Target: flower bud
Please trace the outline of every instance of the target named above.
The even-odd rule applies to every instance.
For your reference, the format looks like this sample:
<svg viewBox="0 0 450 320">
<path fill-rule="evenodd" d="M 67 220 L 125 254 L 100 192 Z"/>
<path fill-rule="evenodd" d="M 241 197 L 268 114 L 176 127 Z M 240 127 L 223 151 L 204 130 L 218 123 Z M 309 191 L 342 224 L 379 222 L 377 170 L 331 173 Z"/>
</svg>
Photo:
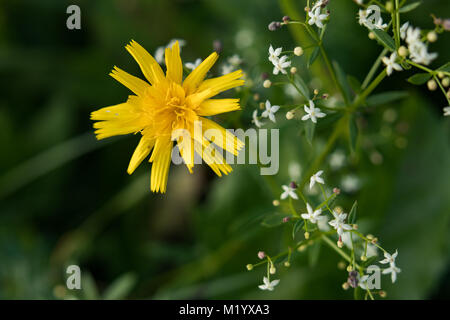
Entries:
<svg viewBox="0 0 450 320">
<path fill-rule="evenodd" d="M 340 189 L 336 187 L 334 188 L 333 189 L 333 193 L 335 193 L 337 195 L 341 194 L 340 193 Z"/>
<path fill-rule="evenodd" d="M 294 48 L 294 53 L 296 56 L 300 56 L 303 55 L 303 49 L 299 46 L 298 46 Z"/>
<path fill-rule="evenodd" d="M 272 275 L 276 273 L 276 268 L 272 265 L 269 270 L 270 274 L 272 274 Z"/>
<path fill-rule="evenodd" d="M 291 75 L 292 74 L 296 74 L 297 72 L 297 68 L 295 67 L 291 67 L 290 70 Z"/>
<path fill-rule="evenodd" d="M 258 101 L 260 98 L 259 94 L 257 93 L 256 92 L 253 96 L 253 99 L 256 101 Z"/>
<path fill-rule="evenodd" d="M 280 201 L 276 199 L 274 200 L 273 200 L 272 204 L 274 204 L 272 205 L 276 207 L 280 205 Z"/>
<path fill-rule="evenodd" d="M 297 184 L 293 181 L 291 183 L 290 181 L 289 187 L 293 189 L 297 189 L 298 188 Z"/>
<path fill-rule="evenodd" d="M 367 261 L 367 257 L 364 255 L 362 255 L 360 259 L 362 259 L 360 260 L 364 262 Z"/>
<path fill-rule="evenodd" d="M 310 235 L 309 232 L 305 232 L 304 235 L 305 239 L 309 239 Z"/>
<path fill-rule="evenodd" d="M 446 78 L 442 79 L 442 84 L 444 87 L 448 87 L 450 84 L 450 78 L 448 77 L 444 77 Z"/>
<path fill-rule="evenodd" d="M 285 262 L 284 263 L 285 268 L 286 267 L 290 267 L 290 263 L 291 262 L 287 261 Z"/>
<path fill-rule="evenodd" d="M 394 8 L 392 1 L 388 1 L 385 6 L 386 7 L 386 11 L 388 12 L 392 12 Z"/>
<path fill-rule="evenodd" d="M 283 219 L 283 223 L 287 223 L 290 219 L 290 217 L 284 217 Z"/>
<path fill-rule="evenodd" d="M 272 82 L 268 79 L 266 79 L 263 83 L 263 87 L 266 88 L 270 88 L 272 84 Z"/>
<path fill-rule="evenodd" d="M 319 90 L 318 89 L 314 89 L 313 93 L 315 94 L 313 95 L 317 95 L 319 92 Z"/>
<path fill-rule="evenodd" d="M 340 240 L 338 240 L 337 245 L 340 249 L 341 248 L 343 247 L 343 242 Z"/>
<path fill-rule="evenodd" d="M 248 271 L 251 271 L 253 269 L 253 265 L 251 264 L 247 264 L 246 267 Z"/>
<path fill-rule="evenodd" d="M 427 86 L 430 91 L 433 91 L 437 89 L 437 84 L 435 80 L 433 79 L 432 79 L 427 82 Z"/>
<path fill-rule="evenodd" d="M 290 120 L 294 118 L 294 113 L 290 111 L 289 110 L 286 114 L 286 119 L 289 120 Z"/>
<path fill-rule="evenodd" d="M 282 21 L 286 24 L 291 20 L 289 16 L 285 15 L 287 16 L 283 16 Z"/>
<path fill-rule="evenodd" d="M 268 29 L 271 31 L 275 31 L 279 29 L 280 27 L 281 29 L 281 23 L 277 21 L 275 21 L 271 22 L 268 26 Z"/>
<path fill-rule="evenodd" d="M 297 250 L 300 252 L 304 251 L 305 250 L 307 246 L 303 244 L 304 245 L 299 246 Z"/>
<path fill-rule="evenodd" d="M 375 34 L 373 32 L 369 32 L 368 37 L 370 38 L 368 39 L 374 40 L 375 38 Z"/>
<path fill-rule="evenodd" d="M 346 269 L 348 273 L 349 272 L 352 272 L 353 270 L 353 269 L 351 265 L 348 265 Z"/>
<path fill-rule="evenodd" d="M 387 295 L 388 294 L 384 291 L 383 290 L 379 291 L 379 294 L 381 298 L 385 298 Z"/>
<path fill-rule="evenodd" d="M 348 286 L 350 285 L 346 282 L 342 284 L 342 287 L 344 290 L 348 290 L 350 286 Z"/>
<path fill-rule="evenodd" d="M 427 36 L 427 40 L 430 42 L 434 42 L 437 41 L 438 37 L 436 32 L 435 31 L 432 31 L 428 32 Z"/>
<path fill-rule="evenodd" d="M 259 259 L 264 259 L 265 257 L 265 252 L 263 251 L 259 251 L 257 255 Z"/>
<path fill-rule="evenodd" d="M 402 57 L 406 57 L 408 54 L 408 49 L 404 46 L 400 46 L 398 50 L 398 55 Z"/>
</svg>

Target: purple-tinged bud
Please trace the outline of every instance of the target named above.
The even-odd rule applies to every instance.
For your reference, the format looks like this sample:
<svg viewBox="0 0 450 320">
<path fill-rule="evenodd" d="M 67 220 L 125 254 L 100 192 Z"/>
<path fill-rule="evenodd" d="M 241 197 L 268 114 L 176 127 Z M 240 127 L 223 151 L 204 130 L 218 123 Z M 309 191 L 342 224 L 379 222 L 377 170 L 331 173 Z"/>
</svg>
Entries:
<svg viewBox="0 0 450 320">
<path fill-rule="evenodd" d="M 281 23 L 277 21 L 274 21 L 270 23 L 268 27 L 269 30 L 271 31 L 275 31 L 280 28 L 281 28 Z"/>
<path fill-rule="evenodd" d="M 284 217 L 283 219 L 283 223 L 287 223 L 290 219 L 290 217 Z"/>
<path fill-rule="evenodd" d="M 265 80 L 269 78 L 269 76 L 267 72 L 263 72 L 261 75 L 262 80 Z"/>
<path fill-rule="evenodd" d="M 219 40 L 214 40 L 213 43 L 213 50 L 217 52 L 217 53 L 221 53 L 223 50 L 223 45 L 221 41 Z"/>
<path fill-rule="evenodd" d="M 450 31 L 450 19 L 445 19 L 443 22 L 443 27 L 445 31 Z"/>
<path fill-rule="evenodd" d="M 295 182 L 292 182 L 289 184 L 290 188 L 295 189 L 297 189 L 298 186 L 297 185 Z"/>
<path fill-rule="evenodd" d="M 287 23 L 291 20 L 289 16 L 286 15 L 285 17 L 284 15 L 282 19 L 284 23 Z"/>
<path fill-rule="evenodd" d="M 349 274 L 347 282 L 352 288 L 356 288 L 358 285 L 358 272 L 356 271 L 350 271 Z"/>
<path fill-rule="evenodd" d="M 258 258 L 260 259 L 264 259 L 265 257 L 265 252 L 263 251 L 259 251 L 258 254 Z"/>
<path fill-rule="evenodd" d="M 335 193 L 337 195 L 341 194 L 340 193 L 340 189 L 335 187 L 334 189 L 333 187 L 333 193 Z"/>
</svg>

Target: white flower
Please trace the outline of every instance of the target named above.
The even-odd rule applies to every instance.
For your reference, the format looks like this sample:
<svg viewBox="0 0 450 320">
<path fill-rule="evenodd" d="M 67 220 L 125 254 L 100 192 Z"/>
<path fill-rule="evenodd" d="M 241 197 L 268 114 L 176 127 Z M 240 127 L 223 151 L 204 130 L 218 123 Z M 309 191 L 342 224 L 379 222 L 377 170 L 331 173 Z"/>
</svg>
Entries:
<svg viewBox="0 0 450 320">
<path fill-rule="evenodd" d="M 282 187 L 284 191 L 279 198 L 283 200 L 289 197 L 293 198 L 293 199 L 297 200 L 298 198 L 297 194 L 295 193 L 295 189 L 290 187 L 291 186 L 282 185 Z"/>
<path fill-rule="evenodd" d="M 273 74 L 277 76 L 280 71 L 283 74 L 287 74 L 287 73 L 285 69 L 291 66 L 291 61 L 287 61 L 288 57 L 288 56 L 285 55 L 280 58 L 276 60 L 272 61 L 273 65 L 274 65 Z"/>
<path fill-rule="evenodd" d="M 308 220 L 312 223 L 314 224 L 319 220 L 321 216 L 320 215 L 322 211 L 321 209 L 315 210 L 314 211 L 308 202 L 307 205 L 307 209 L 308 213 L 302 213 L 301 216 L 303 219 Z"/>
<path fill-rule="evenodd" d="M 233 65 L 226 63 L 224 64 L 222 64 L 221 69 L 222 69 L 221 71 L 222 75 L 225 75 L 232 72 L 233 70 L 234 72 L 235 67 Z"/>
<path fill-rule="evenodd" d="M 398 254 L 398 250 L 396 250 L 392 255 L 386 252 L 384 254 L 385 259 L 381 260 L 380 262 L 381 264 L 385 264 L 389 263 L 390 265 L 395 264 L 395 260 Z"/>
<path fill-rule="evenodd" d="M 341 183 L 342 189 L 346 192 L 351 193 L 357 191 L 360 187 L 360 182 L 359 178 L 355 175 L 354 174 L 350 174 L 343 177 Z"/>
<path fill-rule="evenodd" d="M 321 176 L 323 172 L 323 170 L 321 170 L 319 171 L 310 177 L 310 184 L 309 186 L 311 190 L 316 182 L 322 184 L 324 184 L 324 181 L 322 177 Z"/>
<path fill-rule="evenodd" d="M 443 108 L 444 114 L 444 116 L 450 116 L 450 106 L 445 107 Z"/>
<path fill-rule="evenodd" d="M 270 45 L 269 50 L 269 58 L 268 56 L 269 61 L 273 63 L 279 59 L 279 55 L 281 54 L 282 50 L 282 48 L 280 47 L 274 50 L 272 46 L 273 45 Z"/>
<path fill-rule="evenodd" d="M 278 284 L 280 280 L 276 279 L 278 280 L 269 281 L 271 280 L 266 277 L 264 277 L 263 280 L 263 284 L 258 286 L 261 290 L 266 290 L 273 291 L 275 286 L 278 285 Z"/>
<path fill-rule="evenodd" d="M 402 40 L 405 40 L 406 36 L 406 32 L 409 26 L 409 22 L 406 22 L 401 26 L 400 31 L 400 35 Z"/>
<path fill-rule="evenodd" d="M 333 215 L 335 219 L 329 222 L 330 225 L 336 229 L 339 236 L 342 236 L 345 230 L 346 231 L 352 230 L 352 227 L 349 225 L 345 223 L 345 218 L 346 220 L 347 214 L 345 213 L 339 213 L 334 210 L 333 211 Z"/>
<path fill-rule="evenodd" d="M 312 9 L 308 14 L 310 18 L 308 22 L 311 25 L 315 24 L 318 28 L 322 28 L 324 27 L 323 22 L 323 20 L 327 19 L 328 15 L 329 14 L 321 14 L 321 9 L 320 7 L 316 7 Z"/>
<path fill-rule="evenodd" d="M 242 59 L 238 56 L 240 55 L 235 54 L 233 55 L 227 59 L 228 63 L 235 67 L 240 65 L 242 63 Z"/>
<path fill-rule="evenodd" d="M 330 167 L 334 170 L 340 169 L 345 163 L 346 159 L 346 157 L 344 153 L 340 150 L 337 150 L 331 154 L 329 159 Z"/>
<path fill-rule="evenodd" d="M 262 117 L 266 118 L 268 117 L 271 121 L 275 123 L 276 122 L 275 113 L 279 110 L 280 106 L 276 105 L 272 106 L 269 100 L 266 100 L 265 104 L 266 110 L 262 113 Z"/>
<path fill-rule="evenodd" d="M 263 122 L 259 121 L 257 113 L 258 113 L 258 110 L 254 110 L 253 114 L 252 115 L 252 123 L 254 123 L 256 127 L 261 128 L 261 127 L 263 124 Z"/>
<path fill-rule="evenodd" d="M 308 120 L 310 118 L 313 123 L 317 123 L 317 118 L 321 118 L 326 116 L 326 114 L 322 112 L 321 111 L 319 108 L 315 108 L 315 105 L 313 101 L 311 100 L 309 100 L 309 105 L 310 107 L 308 109 L 307 105 L 304 105 L 304 110 L 307 114 L 302 117 L 301 119 L 304 121 Z"/>
<path fill-rule="evenodd" d="M 319 216 L 318 219 L 317 225 L 320 231 L 326 232 L 330 230 L 330 228 L 328 222 L 329 220 L 327 216 Z"/>
<path fill-rule="evenodd" d="M 437 57 L 437 53 L 429 53 L 426 44 L 422 42 L 418 41 L 413 43 L 408 47 L 410 53 L 410 57 L 414 62 L 423 64 L 428 65 Z"/>
<path fill-rule="evenodd" d="M 415 28 L 411 26 L 411 27 L 408 28 L 406 32 L 406 37 L 405 41 L 409 44 L 407 45 L 411 45 L 417 42 L 421 42 L 420 36 L 421 36 L 420 32 L 420 28 Z"/>
<path fill-rule="evenodd" d="M 186 42 L 185 40 L 181 39 L 172 39 L 166 46 L 162 46 L 158 47 L 155 51 L 154 57 L 156 61 L 160 64 L 164 64 L 165 62 L 164 56 L 165 52 L 165 49 L 168 48 L 172 47 L 175 43 L 177 41 L 178 41 L 180 49 L 180 53 L 182 47 L 185 46 Z"/>
<path fill-rule="evenodd" d="M 195 60 L 196 61 L 192 63 L 190 62 L 185 63 L 185 67 L 191 70 L 193 70 L 199 66 L 201 64 L 202 60 L 203 59 L 199 58 Z"/>
<path fill-rule="evenodd" d="M 402 71 L 402 67 L 398 64 L 395 61 L 397 57 L 397 53 L 395 52 L 393 52 L 390 57 L 391 58 L 385 57 L 382 58 L 382 62 L 386 65 L 386 71 L 388 76 L 390 76 L 392 74 L 393 70 L 400 71 Z"/>
<path fill-rule="evenodd" d="M 319 7 L 320 7 L 324 4 L 324 0 L 320 0 L 318 1 L 314 4 L 314 5 L 312 9 L 313 10 Z"/>
<path fill-rule="evenodd" d="M 369 277 L 369 275 L 363 275 L 359 280 L 358 284 L 363 290 L 367 290 L 368 289 L 367 282 L 367 281 Z"/>
<path fill-rule="evenodd" d="M 388 26 L 385 22 L 383 25 L 383 21 L 381 17 L 373 24 L 373 27 L 376 29 L 380 29 L 380 30 L 384 29 Z"/>
<path fill-rule="evenodd" d="M 360 9 L 358 13 L 359 19 L 359 24 L 367 27 L 368 26 L 368 22 L 367 18 L 369 13 L 368 11 Z"/>
<path fill-rule="evenodd" d="M 396 264 L 391 264 L 389 268 L 384 269 L 382 272 L 382 274 L 391 274 L 391 277 L 392 283 L 395 283 L 397 277 L 397 273 L 400 273 L 401 271 L 402 270 L 394 265 Z"/>
</svg>

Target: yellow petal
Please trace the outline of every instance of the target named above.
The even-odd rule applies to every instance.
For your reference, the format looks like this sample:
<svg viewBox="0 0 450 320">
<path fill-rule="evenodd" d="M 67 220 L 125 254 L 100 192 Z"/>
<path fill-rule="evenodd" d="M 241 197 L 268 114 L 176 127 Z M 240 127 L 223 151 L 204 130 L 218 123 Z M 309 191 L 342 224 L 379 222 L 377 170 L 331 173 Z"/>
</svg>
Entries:
<svg viewBox="0 0 450 320">
<path fill-rule="evenodd" d="M 204 79 L 207 73 L 218 59 L 218 56 L 216 52 L 214 52 L 209 56 L 196 68 L 187 76 L 183 83 L 183 86 L 188 94 L 193 93 Z"/>
<path fill-rule="evenodd" d="M 115 66 L 110 75 L 111 76 L 119 82 L 125 86 L 139 96 L 143 96 L 146 91 L 146 89 L 151 86 L 150 85 L 144 81 L 126 72 Z"/>
<path fill-rule="evenodd" d="M 223 158 L 220 154 L 217 149 L 214 149 L 214 145 L 209 142 L 205 140 L 201 143 L 195 140 L 194 141 L 194 146 L 195 150 L 202 158 L 220 178 L 223 172 L 226 175 L 233 170 L 232 169 L 231 166 L 226 163 Z M 217 151 L 212 153 L 211 150 L 215 150 Z"/>
<path fill-rule="evenodd" d="M 240 140 L 233 134 L 219 125 L 213 121 L 205 118 L 200 118 L 202 124 L 202 128 L 204 132 L 204 137 L 209 140 L 213 140 L 213 143 L 225 150 L 237 156 L 239 151 L 244 147 L 244 143 Z M 212 139 L 212 133 L 211 129 L 216 130 L 218 134 L 214 134 L 214 139 Z"/>
<path fill-rule="evenodd" d="M 151 179 L 151 191 L 165 193 L 166 189 L 171 158 L 173 142 L 169 139 L 163 137 L 157 139 L 155 145 L 150 161 L 152 162 Z"/>
<path fill-rule="evenodd" d="M 193 140 L 189 137 L 181 137 L 177 139 L 177 145 L 179 149 L 180 153 L 181 156 L 190 173 L 194 173 L 192 169 L 194 165 L 194 154 L 195 156 Z"/>
<path fill-rule="evenodd" d="M 151 84 L 155 84 L 159 82 L 164 81 L 165 78 L 164 73 L 159 65 L 153 57 L 140 45 L 136 41 L 132 40 L 125 48 L 133 57 L 139 65 L 144 75 Z"/>
<path fill-rule="evenodd" d="M 197 114 L 201 116 L 209 116 L 227 112 L 238 110 L 240 110 L 239 99 L 209 99 L 202 102 L 196 111 Z"/>
<path fill-rule="evenodd" d="M 210 79 L 203 81 L 199 87 L 198 86 L 197 93 L 207 89 L 211 90 L 211 94 L 208 98 L 235 87 L 242 86 L 246 82 L 242 79 L 238 79 L 243 76 L 242 70 L 238 70 L 223 76 Z"/>
<path fill-rule="evenodd" d="M 154 145 L 155 144 L 155 140 L 142 137 L 140 141 L 133 154 L 128 167 L 127 172 L 131 175 L 144 159 L 148 156 Z"/>
<path fill-rule="evenodd" d="M 165 58 L 167 70 L 166 73 L 166 77 L 179 84 L 181 84 L 182 80 L 183 68 L 181 59 L 180 54 L 180 50 L 178 41 L 176 41 L 172 48 L 165 48 Z"/>
<path fill-rule="evenodd" d="M 192 109 L 197 109 L 200 105 L 202 103 L 209 97 L 211 96 L 211 90 L 208 89 L 201 92 L 192 94 L 186 97 L 186 104 Z"/>
</svg>

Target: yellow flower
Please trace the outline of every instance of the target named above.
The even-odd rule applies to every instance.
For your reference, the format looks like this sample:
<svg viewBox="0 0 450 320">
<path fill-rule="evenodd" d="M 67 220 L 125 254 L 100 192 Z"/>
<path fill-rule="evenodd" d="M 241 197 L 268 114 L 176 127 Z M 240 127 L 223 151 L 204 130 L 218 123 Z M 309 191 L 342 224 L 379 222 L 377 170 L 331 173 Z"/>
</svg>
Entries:
<svg viewBox="0 0 450 320">
<path fill-rule="evenodd" d="M 114 66 L 110 75 L 133 92 L 126 102 L 92 112 L 91 119 L 99 121 L 94 123 L 98 140 L 113 136 L 140 132 L 142 137 L 130 160 L 127 172 L 131 175 L 142 161 L 152 152 L 149 160 L 152 164 L 150 188 L 154 192 L 165 193 L 174 140 L 177 144 L 181 155 L 190 173 L 194 164 L 194 153 L 199 154 L 218 176 L 233 171 L 216 148 L 217 146 L 237 156 L 244 143 L 222 127 L 205 117 L 240 109 L 239 99 L 210 99 L 219 93 L 244 84 L 241 69 L 220 77 L 205 80 L 206 74 L 218 59 L 218 55 L 214 52 L 208 57 L 183 80 L 183 66 L 180 56 L 180 50 L 178 42 L 165 50 L 166 75 L 152 56 L 134 40 L 125 48 L 138 63 L 148 83 Z M 206 134 L 210 128 L 221 134 Z M 189 134 L 179 134 L 185 131 Z"/>
</svg>

